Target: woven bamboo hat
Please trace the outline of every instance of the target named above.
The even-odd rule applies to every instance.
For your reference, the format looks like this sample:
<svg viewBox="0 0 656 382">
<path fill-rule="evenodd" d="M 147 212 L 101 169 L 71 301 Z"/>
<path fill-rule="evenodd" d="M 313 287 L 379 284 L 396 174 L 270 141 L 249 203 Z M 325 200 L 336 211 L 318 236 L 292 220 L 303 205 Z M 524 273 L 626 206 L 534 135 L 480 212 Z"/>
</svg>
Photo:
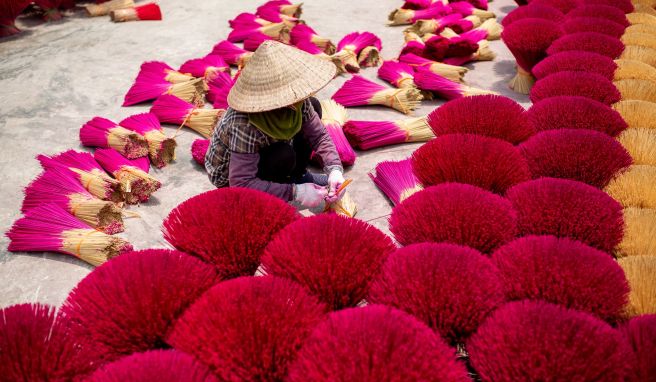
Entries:
<svg viewBox="0 0 656 382">
<path fill-rule="evenodd" d="M 274 41 L 266 41 L 261 44 L 240 74 L 227 99 L 230 107 L 238 111 L 249 113 L 268 111 L 290 105 L 305 99 L 325 86 L 336 75 L 336 66 L 331 62 L 317 57 L 293 47 Z"/>
</svg>

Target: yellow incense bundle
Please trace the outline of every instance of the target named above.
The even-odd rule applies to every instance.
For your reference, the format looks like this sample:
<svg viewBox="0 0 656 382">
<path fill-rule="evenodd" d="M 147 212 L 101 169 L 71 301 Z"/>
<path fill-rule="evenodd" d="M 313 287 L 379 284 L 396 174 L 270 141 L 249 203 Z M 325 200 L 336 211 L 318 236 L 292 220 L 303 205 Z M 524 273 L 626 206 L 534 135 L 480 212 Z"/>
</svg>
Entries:
<svg viewBox="0 0 656 382">
<path fill-rule="evenodd" d="M 407 137 L 406 142 L 425 142 L 436 137 L 428 124 L 426 117 L 420 117 L 418 118 L 413 118 L 402 120 L 395 121 L 395 124 L 402 130 L 406 132 Z"/>
<path fill-rule="evenodd" d="M 656 102 L 656 83 L 650 80 L 632 79 L 623 79 L 625 80 L 614 81 L 614 84 L 620 92 L 623 100 L 639 100 L 651 102 Z"/>
<path fill-rule="evenodd" d="M 85 5 L 86 10 L 88 15 L 92 17 L 108 15 L 112 11 L 120 9 L 134 7 L 135 5 L 134 0 L 112 0 L 99 4 L 91 4 Z"/>
<path fill-rule="evenodd" d="M 656 208 L 656 187 L 653 186 L 656 184 L 656 167 L 645 165 L 632 165 L 629 169 L 615 178 L 606 186 L 605 191 L 612 197 L 620 203 L 623 207 Z"/>
<path fill-rule="evenodd" d="M 622 242 L 618 245 L 614 251 L 614 255 L 618 258 L 632 256 L 642 256 L 653 255 L 656 251 L 656 210 L 630 207 L 624 210 L 624 234 Z"/>
<path fill-rule="evenodd" d="M 630 128 L 637 128 L 656 129 L 656 103 L 637 100 L 624 100 L 612 105 L 612 106 L 623 118 Z"/>
<path fill-rule="evenodd" d="M 626 15 L 626 16 L 630 24 L 639 24 L 656 25 L 656 16 L 646 13 L 638 12 L 634 12 L 632 13 Z"/>
<path fill-rule="evenodd" d="M 614 80 L 633 79 L 641 79 L 653 81 L 656 83 L 656 68 L 640 61 L 632 60 L 619 59 L 615 61 L 617 68 L 614 73 Z"/>
<path fill-rule="evenodd" d="M 656 277 L 656 256 L 650 255 L 646 256 L 635 256 L 622 258 L 617 261 L 623 269 L 630 286 L 629 303 L 626 309 L 625 313 L 628 318 L 646 314 L 652 314 L 656 313 L 656 284 L 654 280 Z"/>
<path fill-rule="evenodd" d="M 621 41 L 626 45 L 633 45 L 649 47 L 649 48 L 656 49 L 656 36 L 648 33 L 638 33 L 635 32 L 631 33 L 626 33 L 621 37 Z"/>
<path fill-rule="evenodd" d="M 621 59 L 634 60 L 641 61 L 650 65 L 656 68 L 656 49 L 651 48 L 643 46 L 633 45 L 626 45 L 622 53 L 619 58 Z"/>
<path fill-rule="evenodd" d="M 633 160 L 633 164 L 642 165 L 656 166 L 656 130 L 652 129 L 636 128 L 631 128 L 622 132 L 617 138 L 622 145 L 630 154 Z"/>
</svg>

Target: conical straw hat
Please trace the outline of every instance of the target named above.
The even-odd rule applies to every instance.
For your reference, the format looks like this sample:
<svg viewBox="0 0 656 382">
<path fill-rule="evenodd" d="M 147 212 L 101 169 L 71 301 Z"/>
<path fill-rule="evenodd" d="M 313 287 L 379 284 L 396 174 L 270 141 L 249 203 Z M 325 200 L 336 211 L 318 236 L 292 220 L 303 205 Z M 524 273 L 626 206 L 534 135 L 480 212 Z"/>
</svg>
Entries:
<svg viewBox="0 0 656 382">
<path fill-rule="evenodd" d="M 332 63 L 290 46 L 274 41 L 266 41 L 261 44 L 239 76 L 228 96 L 228 103 L 230 107 L 238 111 L 249 113 L 267 111 L 294 104 L 310 96 L 325 86 L 336 75 L 336 66 Z"/>
</svg>

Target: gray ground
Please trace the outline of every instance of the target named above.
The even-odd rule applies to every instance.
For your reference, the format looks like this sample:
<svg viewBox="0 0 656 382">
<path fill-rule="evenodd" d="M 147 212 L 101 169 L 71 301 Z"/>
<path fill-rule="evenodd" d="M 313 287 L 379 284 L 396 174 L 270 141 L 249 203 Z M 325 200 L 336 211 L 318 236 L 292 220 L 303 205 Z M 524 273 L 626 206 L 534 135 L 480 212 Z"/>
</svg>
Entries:
<svg viewBox="0 0 656 382">
<path fill-rule="evenodd" d="M 144 60 L 163 60 L 176 68 L 187 59 L 204 55 L 229 32 L 227 21 L 241 12 L 253 12 L 262 1 L 190 0 L 166 0 L 160 2 L 165 21 L 112 24 L 108 18 L 86 18 L 79 12 L 58 23 L 42 24 L 33 20 L 19 20 L 23 35 L 0 42 L 0 190 L 4 201 L 0 206 L 0 232 L 4 233 L 19 216 L 23 189 L 41 170 L 34 157 L 38 154 L 54 154 L 70 148 L 79 149 L 78 128 L 96 114 L 117 121 L 131 114 L 145 111 L 149 106 L 121 108 L 122 98 Z M 41 302 L 59 305 L 71 288 L 91 270 L 90 266 L 64 255 L 52 254 L 14 254 L 6 252 L 7 240 L 3 235 L 0 239 L 0 307 L 23 302 Z M 153 173 L 163 182 L 163 186 L 148 203 L 132 208 L 142 217 L 128 220 L 125 236 L 138 249 L 167 246 L 160 232 L 161 222 L 171 209 L 188 198 L 212 188 L 204 173 L 192 160 L 189 149 L 192 141 L 199 136 L 187 131 L 178 138 L 179 147 L 177 163 Z M 302 17 L 319 33 L 336 41 L 349 32 L 366 30 L 376 33 L 383 41 L 383 58 L 395 58 L 403 42 L 402 27 L 385 27 L 388 12 L 401 4 L 401 0 L 306 0 Z M 346 174 L 355 181 L 349 188 L 359 207 L 359 217 L 386 231 L 391 206 L 366 175 L 380 161 L 406 158 L 416 147 L 415 143 L 360 153 L 355 165 Z M 527 99 L 508 90 L 506 84 L 514 73 L 514 59 L 499 40 L 491 44 L 498 56 L 495 62 L 475 63 L 465 79 L 473 86 L 493 90 L 516 99 L 526 105 Z M 381 107 L 349 109 L 351 119 L 370 120 L 390 120 L 404 117 L 400 113 Z M 490 5 L 500 18 L 516 6 L 512 0 L 496 0 Z M 329 98 L 346 80 L 344 76 L 335 80 L 319 93 L 320 98 Z M 438 102 L 427 102 L 414 114 L 425 115 L 438 106 Z M 363 71 L 364 76 L 375 79 L 376 69 Z"/>
</svg>

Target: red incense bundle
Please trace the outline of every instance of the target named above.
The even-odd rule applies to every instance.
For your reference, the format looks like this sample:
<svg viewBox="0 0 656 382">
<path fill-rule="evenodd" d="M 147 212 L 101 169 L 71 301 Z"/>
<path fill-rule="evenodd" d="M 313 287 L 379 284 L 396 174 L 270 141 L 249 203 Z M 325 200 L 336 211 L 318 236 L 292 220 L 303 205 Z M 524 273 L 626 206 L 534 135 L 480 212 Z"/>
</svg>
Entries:
<svg viewBox="0 0 656 382">
<path fill-rule="evenodd" d="M 346 81 L 342 87 L 332 96 L 332 99 L 344 106 L 380 105 L 387 106 L 408 114 L 418 106 L 423 98 L 419 90 L 412 88 L 391 89 L 370 81 L 358 75 L 354 75 L 350 80 Z"/>
<path fill-rule="evenodd" d="M 192 143 L 191 150 L 192 157 L 197 164 L 204 168 L 205 156 L 209 147 L 210 143 L 210 139 L 197 139 Z"/>
<path fill-rule="evenodd" d="M 489 6 L 488 5 L 489 0 L 463 0 L 473 5 L 475 8 L 483 10 L 487 10 Z M 461 0 L 449 0 L 449 3 L 455 3 L 453 2 L 463 1 Z"/>
<path fill-rule="evenodd" d="M 21 32 L 15 25 L 15 20 L 18 16 L 31 2 L 31 0 L 0 0 L 0 38 L 17 34 Z"/>
<path fill-rule="evenodd" d="M 619 39 L 599 33 L 591 32 L 580 32 L 582 33 L 567 34 L 555 40 L 547 50 L 547 53 L 550 55 L 566 51 L 587 51 L 602 54 L 614 59 L 619 57 L 625 49 L 624 45 Z"/>
<path fill-rule="evenodd" d="M 163 168 L 169 163 L 175 160 L 175 151 L 177 144 L 174 138 L 167 137 L 162 129 L 157 116 L 151 113 L 141 113 L 126 118 L 119 123 L 122 127 L 136 132 L 143 136 L 147 142 L 148 148 L 148 156 L 155 167 L 159 168 Z"/>
<path fill-rule="evenodd" d="M 108 175 L 100 165 L 96 161 L 90 153 L 69 150 L 51 157 L 43 155 L 38 155 L 37 158 L 44 169 L 61 168 L 69 170 L 75 176 L 82 186 L 94 196 L 103 200 L 109 200 L 113 202 L 119 202 L 123 201 L 123 197 L 121 193 L 120 183 L 116 180 Z"/>
<path fill-rule="evenodd" d="M 229 64 L 240 68 L 244 66 L 251 57 L 253 53 L 238 47 L 226 40 L 223 40 L 215 45 L 212 50 L 211 54 L 220 56 Z"/>
<path fill-rule="evenodd" d="M 538 18 L 548 20 L 559 24 L 564 18 L 564 14 L 556 8 L 550 6 L 530 3 L 530 5 L 516 8 L 503 18 L 501 22 L 502 26 L 506 27 L 518 20 L 529 18 Z"/>
<path fill-rule="evenodd" d="M 535 66 L 532 71 L 533 74 L 538 80 L 551 74 L 563 71 L 577 71 L 597 73 L 605 77 L 611 81 L 618 66 L 611 58 L 597 53 L 584 51 L 565 51 L 549 56 Z"/>
<path fill-rule="evenodd" d="M 414 82 L 414 73 L 415 71 L 410 65 L 395 61 L 384 61 L 378 71 L 378 77 L 388 82 L 392 85 L 398 88 L 416 88 L 416 84 Z"/>
<path fill-rule="evenodd" d="M 368 175 L 376 185 L 391 201 L 393 205 L 397 205 L 413 194 L 423 189 L 413 172 L 410 158 L 399 161 L 384 161 L 377 164 L 374 172 L 370 172 Z"/>
<path fill-rule="evenodd" d="M 352 120 L 348 121 L 344 124 L 344 131 L 354 146 L 362 150 L 367 150 L 379 147 L 410 142 L 425 142 L 435 137 L 435 136 L 428 125 L 425 117 L 393 121 L 356 121 Z"/>
<path fill-rule="evenodd" d="M 447 24 L 446 27 L 451 28 L 456 34 L 461 34 L 479 27 L 482 25 L 481 19 L 476 16 L 468 16 L 457 21 Z"/>
<path fill-rule="evenodd" d="M 34 2 L 40 9 L 43 13 L 42 17 L 46 21 L 56 21 L 62 19 L 62 15 L 59 10 L 62 4 L 62 0 L 34 0 Z"/>
<path fill-rule="evenodd" d="M 582 4 L 595 5 L 603 5 L 616 7 L 625 13 L 629 13 L 634 12 L 635 8 L 631 0 L 582 0 Z M 651 3 L 647 3 L 653 8 L 655 4 Z M 640 4 L 640 1 L 636 1 L 635 4 Z M 644 4 L 646 2 L 641 2 Z"/>
<path fill-rule="evenodd" d="M 424 90 L 433 92 L 438 97 L 448 100 L 471 96 L 489 94 L 497 94 L 493 92 L 468 86 L 461 83 L 455 82 L 432 72 L 424 68 L 420 68 L 416 71 L 415 78 L 415 82 L 418 88 Z"/>
<path fill-rule="evenodd" d="M 611 81 L 600 75 L 593 73 L 564 71 L 549 75 L 536 83 L 530 94 L 530 99 L 534 104 L 544 99 L 559 96 L 583 96 L 603 103 L 607 105 L 611 105 L 621 100 L 621 93 Z"/>
<path fill-rule="evenodd" d="M 495 18 L 496 17 L 495 13 L 485 9 L 478 8 L 471 4 L 465 1 L 459 1 L 455 2 L 450 2 L 448 7 L 451 9 L 451 13 L 455 13 L 460 14 L 463 16 L 471 16 L 471 15 L 479 17 L 482 21 L 489 19 Z"/>
<path fill-rule="evenodd" d="M 389 25 L 399 25 L 412 24 L 419 20 L 430 20 L 445 16 L 451 13 L 459 13 L 457 12 L 453 12 L 451 8 L 441 3 L 435 3 L 424 9 L 417 10 L 400 8 L 394 10 L 388 15 Z"/>
<path fill-rule="evenodd" d="M 624 12 L 620 9 L 616 7 L 607 5 L 597 5 L 592 4 L 588 5 L 581 5 L 569 12 L 567 17 L 587 17 L 600 18 L 613 21 L 627 28 L 630 24 Z"/>
<path fill-rule="evenodd" d="M 194 79 L 194 76 L 177 71 L 165 63 L 160 61 L 148 61 L 150 62 L 145 62 L 141 65 L 139 73 L 135 81 L 139 82 L 144 80 L 148 81 L 157 80 L 155 81 L 164 80 L 171 83 L 183 83 Z"/>
<path fill-rule="evenodd" d="M 235 82 L 235 81 L 228 73 L 224 72 L 220 72 L 208 83 L 209 89 L 207 96 L 207 101 L 212 102 L 214 109 L 227 109 L 229 106 L 227 102 L 227 97 L 229 93 Z"/>
<path fill-rule="evenodd" d="M 535 79 L 531 73 L 532 68 L 547 55 L 547 51 L 553 42 L 561 36 L 562 32 L 558 24 L 547 20 L 541 19 L 526 18 L 515 22 L 510 25 L 503 31 L 502 38 L 517 61 L 517 74 L 509 84 L 510 88 L 519 93 L 524 94 L 528 94 L 535 81 Z"/>
<path fill-rule="evenodd" d="M 130 161 L 114 150 L 110 149 L 99 149 L 95 152 L 94 157 L 105 170 L 110 173 L 120 182 L 126 202 L 130 204 L 134 204 L 147 201 L 152 193 L 153 193 L 161 187 L 161 183 L 156 179 L 148 174 L 148 161 Z"/>
<path fill-rule="evenodd" d="M 529 0 L 529 6 L 536 5 L 550 6 L 559 10 L 564 14 L 568 14 L 567 13 L 581 4 L 581 1 L 577 0 Z"/>
<path fill-rule="evenodd" d="M 113 202 L 100 200 L 92 195 L 84 188 L 70 171 L 60 167 L 54 167 L 45 171 L 27 186 L 24 191 L 25 195 L 21 211 L 25 213 L 37 207 L 50 203 L 55 204 L 90 226 L 108 234 L 123 232 L 124 228 L 122 217 L 122 210 Z"/>
<path fill-rule="evenodd" d="M 106 2 L 96 1 L 97 4 L 89 4 L 85 5 L 86 10 L 88 15 L 92 17 L 99 16 L 108 15 L 111 11 L 119 9 L 134 7 L 135 5 L 134 0 L 111 0 Z"/>
<path fill-rule="evenodd" d="M 423 35 L 428 33 L 437 34 L 447 27 L 454 25 L 462 20 L 464 20 L 460 14 L 451 14 L 439 18 L 426 20 L 417 20 L 408 30 L 418 34 Z M 469 16 L 468 21 L 478 20 L 478 27 L 480 24 L 480 19 L 474 16 Z M 469 30 L 474 28 L 473 23 Z M 461 28 L 464 26 L 458 26 Z"/>
<path fill-rule="evenodd" d="M 321 49 L 325 53 L 329 55 L 334 54 L 336 49 L 334 44 L 330 40 L 330 39 L 319 36 L 313 29 L 308 26 L 304 24 L 298 24 L 291 29 L 290 36 L 290 42 L 294 45 L 298 46 L 298 43 L 302 41 L 309 41 Z"/>
<path fill-rule="evenodd" d="M 346 109 L 332 100 L 321 100 L 322 117 L 321 119 L 335 146 L 340 159 L 343 164 L 349 166 L 353 165 L 356 159 L 356 155 L 345 135 L 342 127 L 348 118 L 348 115 Z"/>
<path fill-rule="evenodd" d="M 151 21 L 162 20 L 162 16 L 160 8 L 157 3 L 148 3 L 140 6 L 118 9 L 110 11 L 110 17 L 113 22 L 140 21 Z"/>
<path fill-rule="evenodd" d="M 55 205 L 49 204 L 32 209 L 22 218 L 15 222 L 11 229 L 6 234 L 10 241 L 8 250 L 12 252 L 57 252 L 71 255 L 95 266 L 99 265 L 111 258 L 132 250 L 132 246 L 126 241 L 118 237 L 111 236 L 91 228 L 71 215 L 66 211 Z"/>
<path fill-rule="evenodd" d="M 172 84 L 164 80 L 159 80 L 142 78 L 137 80 L 128 91 L 124 98 L 123 106 L 129 106 L 155 99 L 162 95 L 171 95 L 189 102 L 197 100 L 199 90 L 202 89 L 202 79 L 199 78 L 185 82 Z"/>
<path fill-rule="evenodd" d="M 283 23 L 271 23 L 266 25 L 249 29 L 233 29 L 228 36 L 228 41 L 234 43 L 244 41 L 253 37 L 253 35 L 262 35 L 270 37 L 270 38 L 282 41 L 289 41 L 289 28 Z"/>
<path fill-rule="evenodd" d="M 271 0 L 257 8 L 256 13 L 259 14 L 266 14 L 267 9 L 272 9 L 276 11 L 281 14 L 297 18 L 301 17 L 302 11 L 302 7 L 303 3 L 293 4 L 289 1 L 285 0 Z"/>
<path fill-rule="evenodd" d="M 129 159 L 134 159 L 148 155 L 148 144 L 145 138 L 137 132 L 128 130 L 109 120 L 101 117 L 95 117 L 84 124 L 80 129 L 79 136 L 81 143 L 85 146 L 90 147 L 113 148 Z"/>
<path fill-rule="evenodd" d="M 465 74 L 468 70 L 466 67 L 451 65 L 437 62 L 412 54 L 405 54 L 399 57 L 399 61 L 417 69 L 421 68 L 425 68 L 436 74 L 453 81 L 462 82 Z"/>
<path fill-rule="evenodd" d="M 207 138 L 211 137 L 212 132 L 225 111 L 222 109 L 208 109 L 196 107 L 195 105 L 170 95 L 164 95 L 156 99 L 151 108 L 150 112 L 155 114 L 160 122 L 187 126 Z"/>
<path fill-rule="evenodd" d="M 210 54 L 202 58 L 192 59 L 182 64 L 179 71 L 184 73 L 188 73 L 197 78 L 202 78 L 206 81 L 210 81 L 220 73 L 225 72 L 230 73 L 230 68 L 229 66 L 220 55 Z"/>
<path fill-rule="evenodd" d="M 357 57 L 356 59 L 359 66 L 368 67 L 377 66 L 380 62 L 379 52 L 382 50 L 382 44 L 380 38 L 374 34 L 369 32 L 354 32 L 345 36 L 339 41 L 336 49 L 338 54 L 346 54 L 347 57 Z M 344 63 L 351 63 L 347 59 Z M 354 69 L 348 71 L 358 71 Z M 348 64 L 345 67 L 349 68 Z"/>
<path fill-rule="evenodd" d="M 605 34 L 617 38 L 621 37 L 624 33 L 625 27 L 622 25 L 610 20 L 592 17 L 569 17 L 569 14 L 562 26 L 563 31 L 567 34 L 586 32 L 593 32 Z"/>
<path fill-rule="evenodd" d="M 496 57 L 496 53 L 491 50 L 489 41 L 485 40 L 480 40 L 477 44 L 478 48 L 475 52 L 469 55 L 462 56 L 446 57 L 443 63 L 457 66 L 476 61 L 493 61 Z M 460 36 L 464 36 L 469 33 L 476 32 L 474 31 L 469 31 Z M 449 54 L 449 51 L 446 52 Z"/>
<path fill-rule="evenodd" d="M 425 44 L 421 38 L 408 40 L 407 37 L 410 35 L 419 37 L 411 32 L 409 32 L 404 34 L 406 35 L 406 41 L 399 55 L 402 56 L 408 54 L 413 54 L 422 58 L 424 54 Z"/>
</svg>

